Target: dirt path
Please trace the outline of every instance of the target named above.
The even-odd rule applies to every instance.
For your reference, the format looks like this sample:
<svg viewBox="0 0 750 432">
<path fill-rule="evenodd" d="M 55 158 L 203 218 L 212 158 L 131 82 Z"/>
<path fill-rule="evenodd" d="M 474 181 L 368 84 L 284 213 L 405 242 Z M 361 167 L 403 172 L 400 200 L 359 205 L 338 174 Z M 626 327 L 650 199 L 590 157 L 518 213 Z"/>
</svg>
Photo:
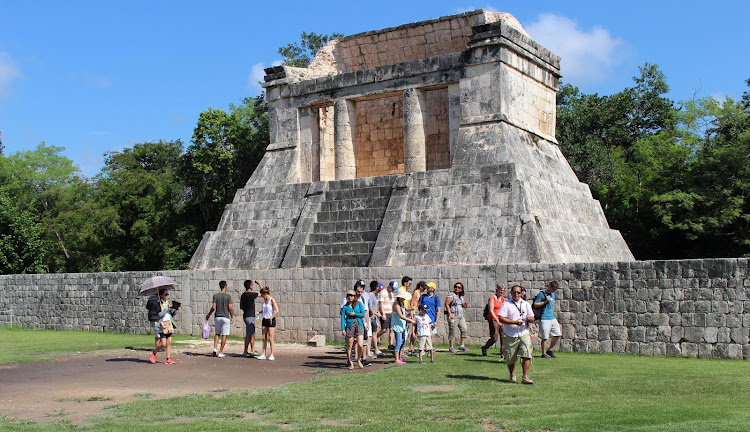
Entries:
<svg viewBox="0 0 750 432">
<path fill-rule="evenodd" d="M 159 354 L 156 365 L 149 364 L 149 350 L 120 349 L 66 357 L 53 361 L 26 363 L 12 366 L 0 364 L 0 413 L 9 417 L 48 421 L 67 417 L 75 424 L 81 424 L 84 420 L 100 413 L 104 406 L 146 398 L 155 399 L 230 389 L 266 387 L 311 380 L 323 369 L 333 373 L 359 373 L 382 369 L 387 361 L 375 360 L 370 367 L 352 372 L 347 370 L 342 349 L 328 346 L 317 348 L 294 344 L 277 344 L 275 361 L 246 359 L 239 354 L 228 354 L 224 359 L 211 356 L 212 342 L 199 340 L 174 349 L 173 357 L 177 365 L 165 365 L 163 352 Z M 242 347 L 240 342 L 228 342 L 225 353 L 242 353 Z M 163 382 L 166 377 L 171 384 L 166 388 L 153 388 L 152 383 L 159 381 Z"/>
</svg>

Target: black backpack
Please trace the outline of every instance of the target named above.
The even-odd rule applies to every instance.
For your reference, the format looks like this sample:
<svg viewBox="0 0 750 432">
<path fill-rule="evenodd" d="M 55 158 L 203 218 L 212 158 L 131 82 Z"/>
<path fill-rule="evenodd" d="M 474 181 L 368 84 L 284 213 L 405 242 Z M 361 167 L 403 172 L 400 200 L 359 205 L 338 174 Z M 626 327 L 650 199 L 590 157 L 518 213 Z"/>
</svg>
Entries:
<svg viewBox="0 0 750 432">
<path fill-rule="evenodd" d="M 533 302 L 532 303 L 532 307 L 534 315 L 535 321 L 539 321 L 541 318 L 543 311 L 546 306 L 547 305 L 545 305 L 541 307 L 535 307 L 533 304 L 537 302 L 535 301 Z M 546 290 L 542 290 L 535 298 L 535 300 L 540 296 L 538 295 L 544 293 L 543 298 L 543 299 L 546 298 Z"/>
</svg>

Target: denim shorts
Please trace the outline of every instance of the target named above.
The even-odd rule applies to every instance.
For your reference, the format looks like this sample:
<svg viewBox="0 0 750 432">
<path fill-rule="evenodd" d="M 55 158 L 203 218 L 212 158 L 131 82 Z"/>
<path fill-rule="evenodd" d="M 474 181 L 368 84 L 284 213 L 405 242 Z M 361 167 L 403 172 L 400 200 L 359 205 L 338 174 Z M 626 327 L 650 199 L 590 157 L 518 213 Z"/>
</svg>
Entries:
<svg viewBox="0 0 750 432">
<path fill-rule="evenodd" d="M 246 336 L 250 336 L 255 334 L 256 330 L 255 319 L 254 315 L 249 317 L 245 317 L 244 320 L 246 328 Z"/>
</svg>

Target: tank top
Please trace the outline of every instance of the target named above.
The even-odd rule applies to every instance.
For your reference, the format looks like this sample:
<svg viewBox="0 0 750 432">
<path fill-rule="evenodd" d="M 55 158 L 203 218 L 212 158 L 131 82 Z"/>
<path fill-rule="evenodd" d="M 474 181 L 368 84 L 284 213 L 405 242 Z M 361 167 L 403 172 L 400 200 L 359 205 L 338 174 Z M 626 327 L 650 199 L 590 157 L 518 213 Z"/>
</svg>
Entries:
<svg viewBox="0 0 750 432">
<path fill-rule="evenodd" d="M 269 297 L 268 301 L 263 303 L 262 311 L 263 317 L 263 318 L 268 319 L 269 319 L 273 316 L 274 310 L 272 303 L 273 298 L 269 296 Z"/>
</svg>

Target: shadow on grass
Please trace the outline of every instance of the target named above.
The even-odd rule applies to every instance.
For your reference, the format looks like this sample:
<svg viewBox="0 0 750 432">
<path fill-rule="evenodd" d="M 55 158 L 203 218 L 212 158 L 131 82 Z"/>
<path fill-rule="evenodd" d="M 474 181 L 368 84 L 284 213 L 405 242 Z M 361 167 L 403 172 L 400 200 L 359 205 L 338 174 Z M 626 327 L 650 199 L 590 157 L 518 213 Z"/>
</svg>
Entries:
<svg viewBox="0 0 750 432">
<path fill-rule="evenodd" d="M 448 378 L 459 379 L 465 380 L 484 381 L 492 381 L 502 383 L 510 383 L 510 380 L 500 379 L 491 377 L 476 375 L 468 375 L 464 374 L 460 375 L 452 375 L 450 374 L 445 376 Z"/>
</svg>

